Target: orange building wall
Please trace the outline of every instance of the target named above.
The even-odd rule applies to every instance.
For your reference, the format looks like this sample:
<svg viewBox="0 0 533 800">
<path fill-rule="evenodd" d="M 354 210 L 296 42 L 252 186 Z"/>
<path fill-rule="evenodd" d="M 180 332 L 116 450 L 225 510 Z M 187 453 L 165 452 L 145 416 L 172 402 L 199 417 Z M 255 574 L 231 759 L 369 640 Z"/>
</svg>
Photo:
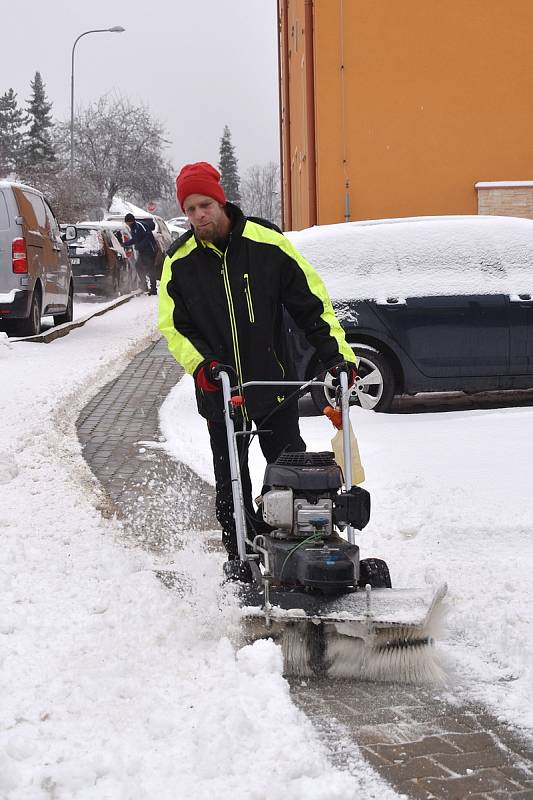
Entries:
<svg viewBox="0 0 533 800">
<path fill-rule="evenodd" d="M 282 132 L 282 153 L 284 188 L 284 198 L 290 197 L 290 202 L 285 204 L 284 227 L 298 229 L 306 226 L 312 216 L 310 197 L 315 194 L 314 142 L 309 142 L 308 133 L 308 107 L 314 107 L 314 94 L 311 88 L 307 86 L 306 72 L 309 58 L 311 71 L 313 71 L 312 53 L 307 54 L 305 34 L 306 0 L 281 0 L 280 5 L 280 18 L 285 37 L 280 66 L 281 92 L 281 106 L 280 113 Z M 309 162 L 312 161 L 314 176 L 310 175 Z"/>
<path fill-rule="evenodd" d="M 476 181 L 523 180 L 533 179 L 533 0 L 317 0 L 313 0 L 314 78 L 317 222 L 321 224 L 344 221 L 347 190 L 350 203 L 350 220 L 413 215 L 477 213 Z M 297 178 L 295 155 L 305 153 L 308 138 L 299 120 L 304 92 L 300 59 L 293 53 L 289 62 L 291 173 Z M 303 200 L 294 198 L 295 185 L 284 198 L 287 208 L 298 208 L 291 225 L 299 229 L 309 224 Z M 279 0 L 287 6 L 287 19 L 301 15 L 305 0 Z"/>
</svg>

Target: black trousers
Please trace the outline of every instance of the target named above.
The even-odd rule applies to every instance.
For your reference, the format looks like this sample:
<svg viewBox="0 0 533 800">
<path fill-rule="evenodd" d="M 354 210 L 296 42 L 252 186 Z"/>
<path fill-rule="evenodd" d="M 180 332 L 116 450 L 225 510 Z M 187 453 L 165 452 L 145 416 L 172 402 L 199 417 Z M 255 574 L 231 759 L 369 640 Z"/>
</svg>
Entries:
<svg viewBox="0 0 533 800">
<path fill-rule="evenodd" d="M 152 294 L 156 292 L 156 269 L 154 256 L 150 254 L 140 254 L 137 259 L 136 264 L 136 268 L 141 284 L 141 289 L 146 292 L 148 284 L 149 290 Z"/>
<path fill-rule="evenodd" d="M 208 427 L 212 452 L 216 487 L 216 516 L 222 528 L 222 540 L 230 558 L 236 557 L 238 553 L 234 515 L 230 468 L 226 430 L 224 420 L 208 420 Z M 260 446 L 267 463 L 275 461 L 282 452 L 297 452 L 306 450 L 306 446 L 300 434 L 297 401 L 292 401 L 279 408 L 264 424 L 264 428 L 273 432 L 252 437 L 251 447 L 258 447 L 254 440 L 258 437 Z M 252 489 L 248 465 L 247 450 L 249 437 L 241 436 L 237 438 L 241 468 L 241 476 L 244 501 L 247 514 L 248 536 L 253 538 L 254 525 L 257 530 L 257 525 L 253 520 L 256 516 L 252 498 Z M 244 430 L 245 424 L 242 419 L 235 419 L 235 430 Z M 262 420 L 254 420 L 256 429 L 263 429 Z M 247 429 L 251 430 L 253 426 L 248 422 Z"/>
</svg>

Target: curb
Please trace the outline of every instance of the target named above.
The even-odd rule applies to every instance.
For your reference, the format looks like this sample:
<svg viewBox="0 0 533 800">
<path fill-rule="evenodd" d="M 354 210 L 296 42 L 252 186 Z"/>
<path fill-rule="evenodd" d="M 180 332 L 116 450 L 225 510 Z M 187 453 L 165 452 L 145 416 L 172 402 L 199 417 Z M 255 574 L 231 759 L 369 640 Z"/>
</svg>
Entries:
<svg viewBox="0 0 533 800">
<path fill-rule="evenodd" d="M 77 320 L 54 327 L 45 333 L 29 337 L 18 337 L 10 338 L 10 343 L 24 342 L 43 343 L 50 343 L 56 339 L 61 338 L 69 334 L 72 330 L 84 326 L 88 321 L 97 316 L 102 315 L 110 311 L 127 302 L 133 298 L 142 294 L 141 290 L 136 290 L 130 293 L 110 302 L 107 306 Z"/>
</svg>

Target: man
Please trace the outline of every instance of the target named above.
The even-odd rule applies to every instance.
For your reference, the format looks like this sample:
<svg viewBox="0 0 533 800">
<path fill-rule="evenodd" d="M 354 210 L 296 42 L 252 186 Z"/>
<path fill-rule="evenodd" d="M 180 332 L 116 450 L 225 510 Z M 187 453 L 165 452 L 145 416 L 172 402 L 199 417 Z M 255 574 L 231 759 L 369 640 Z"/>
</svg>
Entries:
<svg viewBox="0 0 533 800">
<path fill-rule="evenodd" d="M 136 262 L 136 268 L 141 282 L 141 286 L 144 290 L 148 286 L 147 294 L 154 295 L 157 293 L 156 288 L 156 259 L 159 249 L 152 232 L 146 224 L 136 220 L 133 214 L 129 213 L 125 215 L 125 222 L 130 229 L 131 234 L 130 238 L 123 242 L 123 247 L 128 247 L 135 246 L 138 254 Z"/>
<path fill-rule="evenodd" d="M 229 557 L 223 569 L 228 579 L 250 580 L 249 566 L 238 559 L 228 452 L 220 382 L 216 378 L 218 365 L 226 365 L 234 378 L 231 382 L 240 384 L 253 380 L 289 380 L 282 315 L 285 308 L 316 349 L 321 361 L 338 378 L 339 369 L 346 369 L 353 384 L 356 358 L 346 341 L 323 283 L 311 266 L 272 223 L 244 216 L 239 208 L 226 200 L 218 171 L 205 161 L 184 166 L 176 180 L 177 198 L 192 227 L 171 246 L 164 263 L 160 289 L 159 325 L 176 360 L 194 377 L 198 412 L 207 419 L 216 481 L 216 515 L 222 527 L 222 538 Z M 236 429 L 251 429 L 251 421 L 260 429 L 262 420 L 269 415 L 265 426 L 272 432 L 258 437 L 264 457 L 271 463 L 284 451 L 301 451 L 306 449 L 299 430 L 297 399 L 284 403 L 283 386 L 247 388 L 242 419 L 236 421 Z M 246 455 L 247 437 L 238 437 L 241 454 L 241 474 L 250 535 L 255 530 L 255 519 Z"/>
</svg>

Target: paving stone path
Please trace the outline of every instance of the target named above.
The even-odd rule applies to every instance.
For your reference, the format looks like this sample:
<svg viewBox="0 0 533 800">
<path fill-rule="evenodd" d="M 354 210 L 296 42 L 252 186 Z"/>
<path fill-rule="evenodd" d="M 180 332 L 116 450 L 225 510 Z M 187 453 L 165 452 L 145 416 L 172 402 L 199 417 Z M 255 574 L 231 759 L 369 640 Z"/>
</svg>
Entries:
<svg viewBox="0 0 533 800">
<path fill-rule="evenodd" d="M 399 792 L 408 797 L 429 800 L 505 800 L 533 800 L 533 744 L 481 708 L 452 704 L 440 698 L 438 693 L 429 689 L 339 681 L 295 681 L 291 681 L 292 698 L 310 716 L 328 745 L 333 761 L 341 767 L 351 764 L 357 751 Z M 78 432 L 85 458 L 109 497 L 110 510 L 120 516 L 133 541 L 158 553 L 170 552 L 180 546 L 180 531 L 187 529 L 212 530 L 218 528 L 213 512 L 213 490 L 184 465 L 174 462 L 160 446 L 158 408 L 183 372 L 170 356 L 162 339 L 134 358 L 124 372 L 96 395 L 78 417 Z"/>
</svg>

